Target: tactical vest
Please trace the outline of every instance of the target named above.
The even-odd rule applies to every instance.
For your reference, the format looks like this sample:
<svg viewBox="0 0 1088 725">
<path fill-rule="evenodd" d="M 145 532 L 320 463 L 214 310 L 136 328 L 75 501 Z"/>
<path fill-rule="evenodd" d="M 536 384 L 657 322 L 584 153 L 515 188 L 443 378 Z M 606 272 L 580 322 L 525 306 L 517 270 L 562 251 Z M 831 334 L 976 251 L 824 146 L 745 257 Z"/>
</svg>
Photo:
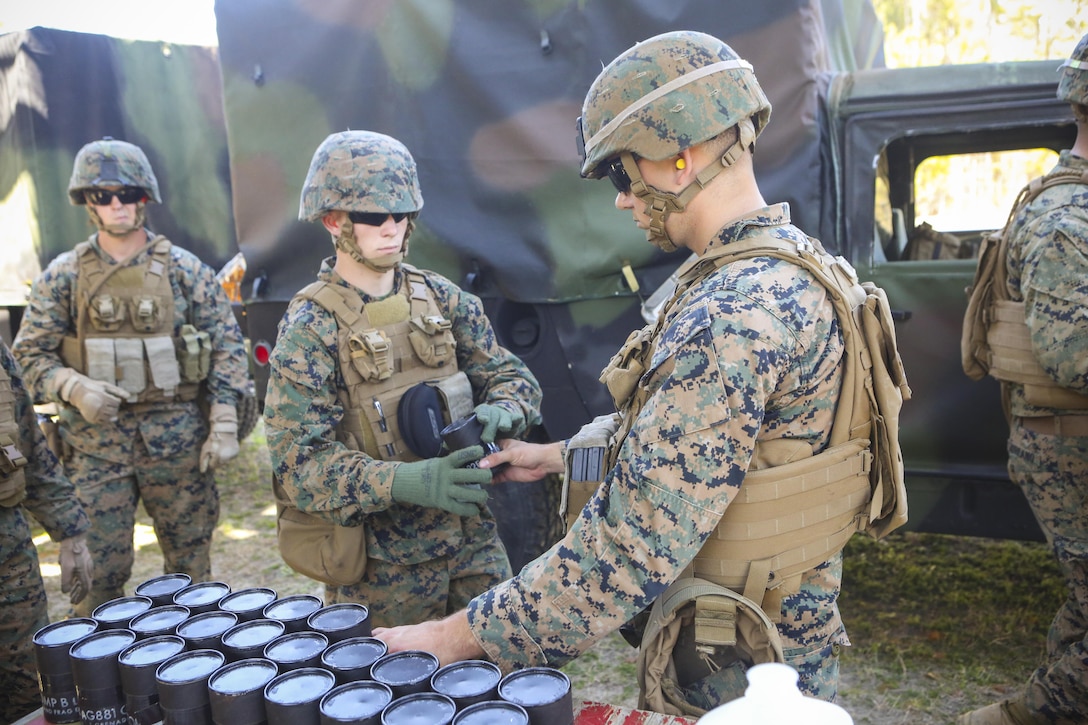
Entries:
<svg viewBox="0 0 1088 725">
<path fill-rule="evenodd" d="M 413 267 L 402 265 L 407 280 L 402 293 L 366 305 L 352 288 L 321 281 L 311 284 L 299 292 L 299 296 L 316 303 L 336 316 L 340 369 L 345 385 L 344 414 L 337 431 L 338 439 L 349 448 L 362 451 L 379 460 L 413 461 L 419 459 L 406 444 L 403 431 L 401 401 L 406 392 L 423 382 L 436 388 L 443 402 L 443 420 L 423 421 L 422 425 L 437 426 L 436 430 L 473 411 L 471 386 L 466 374 L 458 371 L 455 345 L 450 322 L 441 313 L 423 275 Z"/>
<path fill-rule="evenodd" d="M 14 507 L 24 500 L 26 492 L 25 470 L 28 460 L 24 452 L 20 450 L 19 426 L 16 417 L 16 398 L 10 377 L 5 369 L 0 365 L 0 507 Z"/>
<path fill-rule="evenodd" d="M 902 402 L 910 397 L 884 292 L 870 283 L 859 284 L 854 270 L 845 259 L 827 254 L 816 239 L 800 245 L 788 240 L 764 238 L 727 244 L 693 261 L 681 274 L 673 303 L 689 288 L 724 265 L 750 257 L 777 257 L 809 270 L 830 293 L 842 330 L 845 346 L 843 380 L 829 443 L 824 451 L 813 455 L 808 443 L 789 439 L 757 440 L 749 469 L 738 494 L 685 574 L 728 588 L 762 607 L 773 622 L 779 620 L 781 598 L 799 591 L 802 574 L 838 553 L 854 533 L 862 531 L 879 538 L 906 522 L 906 498 L 902 459 L 898 439 L 898 416 Z M 653 357 L 655 344 L 666 316 L 662 314 L 656 325 L 634 332 L 601 375 L 623 416 L 607 450 L 601 474 L 615 466 L 619 448 L 651 394 L 638 383 Z M 585 483 L 570 481 L 568 522 L 578 513 L 599 485 L 599 480 Z"/>
<path fill-rule="evenodd" d="M 961 359 L 964 372 L 975 381 L 988 374 L 1003 383 L 1018 383 L 1023 386 L 1025 402 L 1033 406 L 1074 411 L 1088 410 L 1088 396 L 1058 385 L 1038 362 L 1033 353 L 1029 329 L 1026 324 L 1024 302 L 1010 299 L 1007 286 L 1007 260 L 1010 230 L 1019 212 L 1045 190 L 1061 184 L 1088 184 L 1088 171 L 1069 170 L 1059 170 L 1033 180 L 1021 190 L 1003 228 L 987 237 L 983 242 L 973 283 L 967 290 L 969 299 L 961 337 Z M 1008 411 L 1006 388 L 1003 393 Z"/>
<path fill-rule="evenodd" d="M 93 379 L 117 385 L 131 393 L 125 404 L 196 400 L 200 382 L 208 377 L 211 357 L 210 336 L 189 324 L 183 325 L 179 335 L 173 335 L 175 303 L 170 280 L 171 242 L 159 235 L 128 258 L 112 265 L 95 253 L 89 241 L 75 247 L 78 271 L 74 294 L 76 334 L 62 339 L 60 355 L 65 364 Z M 127 264 L 146 249 L 150 249 L 146 262 L 138 265 Z"/>
</svg>

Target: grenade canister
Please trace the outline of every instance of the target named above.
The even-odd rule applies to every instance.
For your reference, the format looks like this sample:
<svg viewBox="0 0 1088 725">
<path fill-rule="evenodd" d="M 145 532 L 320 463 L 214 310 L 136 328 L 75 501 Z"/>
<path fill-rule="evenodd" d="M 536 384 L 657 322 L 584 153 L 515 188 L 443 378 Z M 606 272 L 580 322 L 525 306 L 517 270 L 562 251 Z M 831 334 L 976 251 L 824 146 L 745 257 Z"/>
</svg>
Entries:
<svg viewBox="0 0 1088 725">
<path fill-rule="evenodd" d="M 52 724 L 80 722 L 77 692 L 69 658 L 69 650 L 75 642 L 97 631 L 100 625 L 97 621 L 89 618 L 74 618 L 53 623 L 38 630 L 33 638 L 35 656 L 39 677 L 44 719 Z"/>
</svg>

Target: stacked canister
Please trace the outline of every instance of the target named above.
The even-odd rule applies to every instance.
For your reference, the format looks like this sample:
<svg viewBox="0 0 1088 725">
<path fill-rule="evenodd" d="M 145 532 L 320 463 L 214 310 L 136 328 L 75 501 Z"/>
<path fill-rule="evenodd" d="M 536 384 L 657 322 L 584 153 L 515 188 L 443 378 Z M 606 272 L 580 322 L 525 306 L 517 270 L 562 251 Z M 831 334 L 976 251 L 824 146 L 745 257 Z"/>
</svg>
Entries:
<svg viewBox="0 0 1088 725">
<path fill-rule="evenodd" d="M 140 583 L 133 596 L 117 598 L 96 608 L 91 617 L 57 622 L 38 630 L 34 639 L 40 677 L 44 718 L 51 723 L 93 722 L 99 725 L 397 725 L 421 723 L 432 725 L 574 725 L 569 678 L 559 670 L 543 667 L 520 670 L 504 676 L 490 661 L 470 660 L 441 667 L 436 656 L 423 650 L 389 653 L 384 643 L 372 636 L 368 607 L 353 602 L 324 606 L 320 598 L 306 594 L 279 598 L 274 590 L 258 587 L 233 591 L 225 582 L 192 582 L 185 574 L 169 574 Z"/>
</svg>

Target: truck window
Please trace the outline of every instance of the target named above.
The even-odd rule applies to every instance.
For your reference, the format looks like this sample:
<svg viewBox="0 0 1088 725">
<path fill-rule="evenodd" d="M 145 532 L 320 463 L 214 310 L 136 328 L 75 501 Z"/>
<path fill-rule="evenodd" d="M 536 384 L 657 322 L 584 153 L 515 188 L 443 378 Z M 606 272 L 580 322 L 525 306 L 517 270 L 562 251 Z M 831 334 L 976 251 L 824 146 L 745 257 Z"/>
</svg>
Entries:
<svg viewBox="0 0 1088 725">
<path fill-rule="evenodd" d="M 906 243 L 898 259 L 909 261 L 974 258 L 985 234 L 1003 227 L 1012 204 L 1023 185 L 1051 169 L 1057 161 L 1057 154 L 1051 149 L 1036 148 L 931 156 L 918 163 L 913 174 L 913 217 L 906 233 Z"/>
</svg>

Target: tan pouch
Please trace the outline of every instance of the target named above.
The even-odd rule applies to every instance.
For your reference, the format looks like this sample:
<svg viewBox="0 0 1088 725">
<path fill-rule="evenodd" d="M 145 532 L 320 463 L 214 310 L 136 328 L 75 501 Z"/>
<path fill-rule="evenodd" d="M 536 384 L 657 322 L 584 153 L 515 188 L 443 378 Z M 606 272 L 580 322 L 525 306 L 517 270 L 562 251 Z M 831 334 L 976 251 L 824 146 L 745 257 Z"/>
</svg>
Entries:
<svg viewBox="0 0 1088 725">
<path fill-rule="evenodd" d="M 277 503 L 277 536 L 280 552 L 285 562 L 294 570 L 308 577 L 324 583 L 339 586 L 354 584 L 362 579 L 367 564 L 365 530 L 363 526 L 346 527 L 338 525 L 281 503 Z"/>
</svg>

